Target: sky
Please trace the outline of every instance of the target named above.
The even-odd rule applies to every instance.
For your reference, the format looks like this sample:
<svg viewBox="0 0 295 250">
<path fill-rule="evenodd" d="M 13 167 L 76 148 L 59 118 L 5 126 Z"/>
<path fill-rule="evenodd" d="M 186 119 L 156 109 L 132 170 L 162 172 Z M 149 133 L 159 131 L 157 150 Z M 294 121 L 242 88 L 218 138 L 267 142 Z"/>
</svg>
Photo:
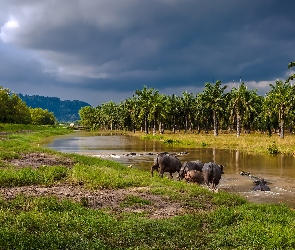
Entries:
<svg viewBox="0 0 295 250">
<path fill-rule="evenodd" d="M 288 69 L 288 63 L 295 60 L 295 0 L 289 0 L 149 0 L 0 0 L 0 85 L 15 93 L 56 97 L 62 100 L 77 100 L 84 101 L 95 107 L 109 101 L 120 102 L 132 97 L 136 90 L 142 90 L 144 86 L 154 89 L 165 95 L 175 94 L 181 96 L 184 91 L 195 94 L 203 91 L 206 82 L 213 83 L 220 79 L 227 87 L 227 91 L 244 81 L 249 89 L 257 89 L 258 94 L 263 95 L 270 90 L 269 84 L 275 84 L 276 80 L 286 80 L 295 70 L 294 68 Z"/>
</svg>

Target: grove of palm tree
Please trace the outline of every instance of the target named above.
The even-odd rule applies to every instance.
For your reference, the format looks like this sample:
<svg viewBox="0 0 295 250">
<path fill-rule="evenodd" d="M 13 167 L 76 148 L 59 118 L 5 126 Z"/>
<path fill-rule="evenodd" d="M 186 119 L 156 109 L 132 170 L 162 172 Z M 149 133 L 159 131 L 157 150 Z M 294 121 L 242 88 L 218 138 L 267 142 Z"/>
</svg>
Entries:
<svg viewBox="0 0 295 250">
<path fill-rule="evenodd" d="M 215 136 L 218 136 L 219 131 L 225 131 L 236 134 L 238 137 L 243 132 L 248 133 L 255 131 L 263 132 L 268 134 L 279 133 L 281 138 L 284 138 L 285 130 L 293 131 L 295 111 L 295 88 L 290 81 L 295 77 L 291 75 L 285 82 L 276 80 L 275 84 L 270 84 L 271 90 L 263 96 L 258 95 L 257 90 L 249 90 L 244 82 L 226 92 L 227 86 L 219 80 L 214 83 L 205 83 L 203 92 L 194 94 L 184 91 L 181 96 L 160 94 L 158 90 L 144 86 L 142 90 L 136 90 L 133 96 L 124 101 L 117 103 L 110 101 L 96 107 L 84 107 L 79 111 L 82 125 L 90 128 L 94 130 L 98 129 L 113 130 L 115 129 L 133 131 L 140 130 L 149 133 L 163 133 L 166 129 L 174 132 L 177 130 L 203 132 L 208 133 L 212 131 Z M 290 63 L 289 68 L 293 67 L 295 63 Z"/>
</svg>

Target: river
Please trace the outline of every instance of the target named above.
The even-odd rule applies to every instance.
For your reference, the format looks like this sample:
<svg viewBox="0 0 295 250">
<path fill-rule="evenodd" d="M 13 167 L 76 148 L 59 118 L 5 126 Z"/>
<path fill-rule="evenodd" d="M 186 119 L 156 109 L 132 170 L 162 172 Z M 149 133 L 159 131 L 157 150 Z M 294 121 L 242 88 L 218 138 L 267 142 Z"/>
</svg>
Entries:
<svg viewBox="0 0 295 250">
<path fill-rule="evenodd" d="M 284 203 L 295 209 L 295 157 L 291 155 L 265 155 L 250 153 L 240 152 L 236 150 L 223 150 L 212 148 L 187 148 L 173 147 L 173 145 L 166 145 L 158 141 L 150 140 L 142 140 L 136 137 L 105 133 L 95 133 L 78 131 L 72 134 L 50 138 L 40 146 L 67 153 L 75 153 L 110 159 L 117 161 L 125 165 L 149 171 L 156 153 L 163 152 L 169 152 L 180 153 L 179 158 L 181 162 L 195 160 L 200 160 L 205 163 L 210 161 L 225 165 L 224 174 L 219 185 L 219 189 L 235 193 L 247 198 L 247 200 L 257 203 Z M 251 191 L 254 185 L 253 178 L 240 175 L 241 171 L 249 172 L 253 175 L 266 180 L 271 190 L 267 192 L 255 191 Z"/>
</svg>

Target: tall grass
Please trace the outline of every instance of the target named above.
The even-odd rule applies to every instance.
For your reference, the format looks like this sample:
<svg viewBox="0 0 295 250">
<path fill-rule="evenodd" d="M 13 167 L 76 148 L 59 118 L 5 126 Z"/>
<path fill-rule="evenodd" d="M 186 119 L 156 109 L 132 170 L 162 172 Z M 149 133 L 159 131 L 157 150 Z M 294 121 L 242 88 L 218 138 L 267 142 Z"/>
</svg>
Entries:
<svg viewBox="0 0 295 250">
<path fill-rule="evenodd" d="M 254 152 L 266 154 L 275 154 L 279 153 L 288 154 L 295 154 L 295 135 L 291 134 L 286 134 L 284 139 L 281 139 L 278 135 L 274 134 L 270 136 L 260 133 L 242 134 L 238 137 L 234 134 L 226 134 L 224 133 L 217 136 L 213 136 L 212 134 L 206 134 L 202 133 L 198 134 L 194 133 L 180 133 L 174 134 L 167 131 L 167 133 L 160 135 L 152 135 L 150 134 L 146 135 L 140 132 L 134 133 L 128 133 L 128 135 L 141 137 L 143 139 L 151 139 L 158 140 L 164 143 L 168 144 L 172 144 L 177 146 L 188 147 L 193 147 L 202 148 L 202 147 L 223 149 L 238 150 L 250 152 Z"/>
</svg>

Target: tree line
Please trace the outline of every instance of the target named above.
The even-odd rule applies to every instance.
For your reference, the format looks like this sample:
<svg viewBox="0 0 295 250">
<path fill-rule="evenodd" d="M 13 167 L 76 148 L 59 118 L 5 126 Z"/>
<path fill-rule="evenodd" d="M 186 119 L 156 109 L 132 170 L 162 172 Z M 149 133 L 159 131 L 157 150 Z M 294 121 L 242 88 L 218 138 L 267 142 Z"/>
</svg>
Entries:
<svg viewBox="0 0 295 250">
<path fill-rule="evenodd" d="M 241 132 L 260 131 L 266 132 L 270 135 L 275 132 L 280 134 L 280 138 L 284 138 L 284 133 L 287 127 L 292 132 L 294 127 L 295 109 L 295 87 L 289 82 L 294 79 L 295 75 L 291 75 L 286 81 L 277 81 L 273 84 L 270 84 L 270 91 L 263 96 L 258 95 L 257 90 L 248 90 L 246 85 L 243 81 L 237 87 L 233 87 L 229 92 L 225 92 L 227 85 L 222 86 L 222 82 L 219 80 L 214 83 L 206 83 L 203 92 L 195 94 L 184 91 L 181 96 L 161 94 L 158 90 L 144 86 L 142 90 L 136 90 L 133 96 L 119 103 L 111 101 L 103 103 L 96 107 L 87 106 L 80 109 L 79 113 L 81 120 L 81 124 L 94 130 L 101 129 L 114 130 L 112 129 L 128 130 L 132 131 L 141 130 L 149 134 L 149 131 L 163 133 L 165 129 L 173 131 L 180 130 L 188 131 L 195 130 L 199 133 L 202 129 L 207 133 L 212 130 L 216 137 L 220 130 L 228 130 L 236 133 L 239 137 Z M 295 66 L 295 62 L 291 62 L 288 66 L 289 69 Z"/>
<path fill-rule="evenodd" d="M 39 125 L 53 125 L 56 123 L 56 119 L 53 113 L 48 111 L 47 109 L 37 108 L 32 108 L 28 107 L 24 101 L 16 94 L 11 92 L 8 88 L 4 88 L 0 85 L 0 123 L 28 124 Z"/>
</svg>

